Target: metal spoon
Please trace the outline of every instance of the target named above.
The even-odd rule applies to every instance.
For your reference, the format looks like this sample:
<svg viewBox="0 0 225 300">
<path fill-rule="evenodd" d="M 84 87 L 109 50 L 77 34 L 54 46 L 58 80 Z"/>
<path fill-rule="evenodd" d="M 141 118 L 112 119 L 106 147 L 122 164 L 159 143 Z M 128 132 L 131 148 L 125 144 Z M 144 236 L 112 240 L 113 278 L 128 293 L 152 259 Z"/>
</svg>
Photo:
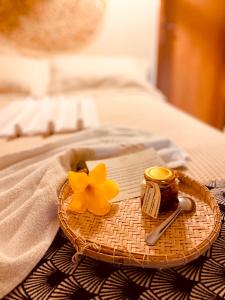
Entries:
<svg viewBox="0 0 225 300">
<path fill-rule="evenodd" d="M 194 210 L 195 208 L 195 202 L 189 197 L 179 196 L 178 199 L 178 206 L 174 213 L 173 213 L 164 221 L 158 226 L 153 229 L 146 237 L 146 243 L 149 245 L 154 245 L 158 240 L 161 236 L 166 230 L 175 220 L 178 215 L 182 212 L 190 212 Z"/>
</svg>

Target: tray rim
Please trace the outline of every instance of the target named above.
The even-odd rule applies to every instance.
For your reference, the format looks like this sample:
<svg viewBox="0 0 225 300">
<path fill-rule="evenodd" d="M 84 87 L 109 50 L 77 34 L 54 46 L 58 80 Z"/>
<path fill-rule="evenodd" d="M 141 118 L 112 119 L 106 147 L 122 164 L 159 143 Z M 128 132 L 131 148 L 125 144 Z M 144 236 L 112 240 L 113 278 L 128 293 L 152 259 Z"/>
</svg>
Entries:
<svg viewBox="0 0 225 300">
<path fill-rule="evenodd" d="M 179 171 L 176 171 L 180 181 L 190 180 L 193 184 L 198 186 L 200 190 L 204 191 L 209 197 L 212 202 L 212 210 L 215 222 L 213 227 L 208 237 L 203 240 L 194 251 L 189 250 L 183 255 L 177 256 L 171 260 L 172 256 L 162 255 L 156 255 L 152 256 L 139 253 L 132 254 L 122 250 L 114 249 L 108 246 L 99 244 L 94 242 L 89 242 L 79 236 L 76 236 L 72 230 L 67 225 L 62 207 L 63 207 L 63 194 L 64 190 L 68 185 L 68 180 L 65 181 L 58 191 L 58 197 L 59 201 L 58 206 L 58 218 L 62 229 L 64 233 L 73 245 L 78 253 L 74 254 L 76 259 L 83 255 L 106 262 L 134 266 L 138 266 L 150 268 L 161 268 L 159 269 L 174 267 L 183 265 L 197 258 L 208 250 L 207 249 L 211 246 L 218 236 L 221 228 L 221 213 L 216 199 L 205 186 L 196 180 Z"/>
</svg>

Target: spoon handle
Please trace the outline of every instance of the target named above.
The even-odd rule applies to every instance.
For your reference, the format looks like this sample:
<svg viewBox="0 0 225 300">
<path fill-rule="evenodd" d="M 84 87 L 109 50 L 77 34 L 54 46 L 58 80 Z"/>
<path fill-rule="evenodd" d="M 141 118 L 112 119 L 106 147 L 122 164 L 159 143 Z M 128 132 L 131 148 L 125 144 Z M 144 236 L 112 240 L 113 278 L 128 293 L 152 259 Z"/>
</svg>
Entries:
<svg viewBox="0 0 225 300">
<path fill-rule="evenodd" d="M 166 230 L 175 220 L 176 218 L 182 210 L 179 206 L 174 213 L 173 213 L 164 221 L 158 226 L 153 229 L 146 237 L 146 243 L 149 245 L 154 245 L 158 240 L 161 236 Z"/>
</svg>

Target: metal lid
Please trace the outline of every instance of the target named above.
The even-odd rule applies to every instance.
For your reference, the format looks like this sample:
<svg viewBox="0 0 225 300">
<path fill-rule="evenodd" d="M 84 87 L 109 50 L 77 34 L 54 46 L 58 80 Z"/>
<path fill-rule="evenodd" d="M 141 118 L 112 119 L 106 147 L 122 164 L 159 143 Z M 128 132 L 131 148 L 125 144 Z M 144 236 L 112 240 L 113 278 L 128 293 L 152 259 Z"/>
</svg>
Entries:
<svg viewBox="0 0 225 300">
<path fill-rule="evenodd" d="M 165 183 L 165 184 L 170 182 L 174 180 L 176 176 L 174 171 L 166 167 L 162 167 L 154 166 L 156 167 L 147 168 L 144 173 L 144 176 L 146 180 L 150 180 L 159 183 Z"/>
</svg>

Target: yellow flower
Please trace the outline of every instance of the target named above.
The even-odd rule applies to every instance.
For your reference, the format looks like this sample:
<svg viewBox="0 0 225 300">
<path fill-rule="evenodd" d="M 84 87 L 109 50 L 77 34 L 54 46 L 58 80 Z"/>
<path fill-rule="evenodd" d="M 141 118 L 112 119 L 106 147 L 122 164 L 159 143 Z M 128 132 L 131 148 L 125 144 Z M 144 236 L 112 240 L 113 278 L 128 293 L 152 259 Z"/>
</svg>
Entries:
<svg viewBox="0 0 225 300">
<path fill-rule="evenodd" d="M 73 192 L 71 199 L 71 201 L 68 206 L 68 210 L 79 213 L 83 213 L 87 210 L 96 215 L 105 215 L 110 211 L 111 205 L 109 201 L 117 195 L 119 191 L 119 188 L 116 182 L 113 181 L 106 178 L 106 172 L 107 172 L 105 164 L 100 163 L 91 171 L 87 174 L 83 172 L 77 172 L 69 171 L 68 176 L 69 182 Z"/>
</svg>

